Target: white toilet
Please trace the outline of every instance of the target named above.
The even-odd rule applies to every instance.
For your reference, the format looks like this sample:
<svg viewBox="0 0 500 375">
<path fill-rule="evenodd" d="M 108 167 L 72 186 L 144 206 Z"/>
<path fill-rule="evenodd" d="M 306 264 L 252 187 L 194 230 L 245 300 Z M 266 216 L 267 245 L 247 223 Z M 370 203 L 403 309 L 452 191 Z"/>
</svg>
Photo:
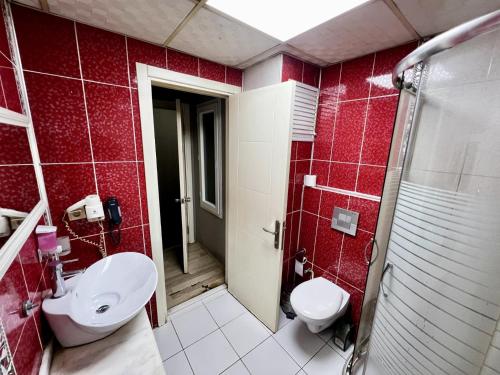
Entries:
<svg viewBox="0 0 500 375">
<path fill-rule="evenodd" d="M 345 313 L 349 302 L 350 294 L 335 284 L 322 277 L 317 277 L 300 284 L 292 291 L 290 299 L 291 304 L 298 318 L 306 323 L 309 330 L 315 334 L 324 330 Z"/>
</svg>

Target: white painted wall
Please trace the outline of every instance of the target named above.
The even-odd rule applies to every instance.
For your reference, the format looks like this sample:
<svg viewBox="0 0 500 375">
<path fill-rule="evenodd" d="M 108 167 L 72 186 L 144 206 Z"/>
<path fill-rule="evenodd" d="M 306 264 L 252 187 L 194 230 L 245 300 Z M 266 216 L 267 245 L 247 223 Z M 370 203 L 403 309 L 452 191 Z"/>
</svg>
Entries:
<svg viewBox="0 0 500 375">
<path fill-rule="evenodd" d="M 280 54 L 263 61 L 244 70 L 243 75 L 243 91 L 246 91 L 271 85 L 281 83 L 283 59 L 283 55 Z"/>
</svg>

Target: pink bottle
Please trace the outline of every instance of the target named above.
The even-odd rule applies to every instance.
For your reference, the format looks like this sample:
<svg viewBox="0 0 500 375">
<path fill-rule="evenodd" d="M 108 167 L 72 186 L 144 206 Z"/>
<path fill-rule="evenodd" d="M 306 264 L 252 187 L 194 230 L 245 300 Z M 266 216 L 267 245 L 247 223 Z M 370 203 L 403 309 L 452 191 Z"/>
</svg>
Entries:
<svg viewBox="0 0 500 375">
<path fill-rule="evenodd" d="M 57 227 L 55 226 L 38 225 L 35 232 L 37 236 L 38 243 L 39 249 L 42 255 L 52 254 L 52 253 L 56 252 L 57 248 L 57 233 L 56 235 Z"/>
</svg>

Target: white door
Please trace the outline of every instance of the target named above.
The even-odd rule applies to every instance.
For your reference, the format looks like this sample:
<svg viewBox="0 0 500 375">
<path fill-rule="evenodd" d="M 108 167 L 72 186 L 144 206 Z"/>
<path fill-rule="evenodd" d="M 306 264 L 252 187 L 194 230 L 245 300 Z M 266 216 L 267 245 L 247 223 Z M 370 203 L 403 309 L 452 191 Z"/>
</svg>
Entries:
<svg viewBox="0 0 500 375">
<path fill-rule="evenodd" d="M 184 143 L 183 141 L 184 137 L 182 120 L 182 111 L 180 99 L 176 99 L 176 115 L 177 129 L 178 149 L 179 171 L 180 197 L 178 199 L 181 206 L 182 239 L 183 259 L 183 272 L 188 273 L 188 250 L 187 245 L 188 241 L 187 218 L 187 209 L 186 207 L 187 203 L 191 201 L 190 197 L 186 197 L 186 171 L 185 162 Z"/>
<path fill-rule="evenodd" d="M 291 137 L 292 104 L 295 82 L 289 81 L 280 84 L 241 93 L 229 97 L 229 116 L 228 199 L 228 228 L 227 271 L 229 291 L 271 330 L 275 332 L 278 327 L 282 264 L 283 223 L 286 217 L 286 213 Z M 276 235 L 271 233 L 278 229 Z"/>
</svg>

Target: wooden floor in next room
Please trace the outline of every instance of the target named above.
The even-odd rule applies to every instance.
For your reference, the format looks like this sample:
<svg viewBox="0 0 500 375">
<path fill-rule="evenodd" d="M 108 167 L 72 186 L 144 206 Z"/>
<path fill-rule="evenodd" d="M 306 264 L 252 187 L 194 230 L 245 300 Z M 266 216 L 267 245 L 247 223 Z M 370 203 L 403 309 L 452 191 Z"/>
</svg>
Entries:
<svg viewBox="0 0 500 375">
<path fill-rule="evenodd" d="M 177 305 L 203 293 L 224 283 L 225 274 L 223 265 L 199 242 L 188 244 L 188 273 L 183 273 L 182 268 L 181 253 L 181 249 L 170 249 L 165 252 L 164 262 L 167 297 L 167 307 L 171 308 Z"/>
</svg>

